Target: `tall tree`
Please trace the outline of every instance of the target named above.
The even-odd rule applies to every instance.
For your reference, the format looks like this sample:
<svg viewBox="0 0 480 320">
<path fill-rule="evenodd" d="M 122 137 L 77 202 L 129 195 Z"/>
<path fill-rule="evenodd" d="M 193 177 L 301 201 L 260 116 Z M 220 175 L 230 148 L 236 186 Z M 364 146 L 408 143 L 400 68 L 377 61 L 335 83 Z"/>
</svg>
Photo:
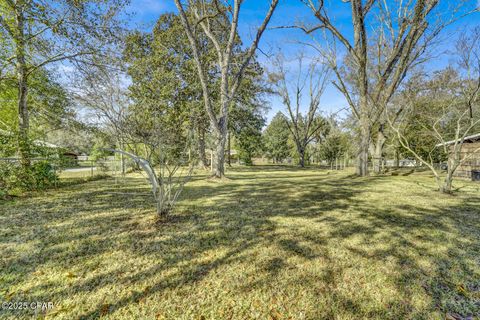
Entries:
<svg viewBox="0 0 480 320">
<path fill-rule="evenodd" d="M 30 135 L 31 140 L 45 140 L 45 137 L 55 131 L 63 129 L 75 119 L 75 114 L 71 100 L 67 92 L 56 80 L 51 73 L 44 69 L 40 69 L 29 78 L 28 85 L 30 89 L 29 97 Z M 16 108 L 18 87 L 14 81 L 8 80 L 0 82 L 0 133 L 4 138 L 4 142 L 0 148 L 0 154 L 10 156 L 14 156 L 18 150 L 17 146 L 18 138 L 18 109 Z"/>
<path fill-rule="evenodd" d="M 290 151 L 288 145 L 288 141 L 290 133 L 287 122 L 289 120 L 279 111 L 273 118 L 263 133 L 263 146 L 266 153 L 267 158 L 272 159 L 274 163 L 278 163 L 282 161 L 288 157 Z"/>
<path fill-rule="evenodd" d="M 36 71 L 53 63 L 67 60 L 74 64 L 85 63 L 94 63 L 93 56 L 107 46 L 101 46 L 115 35 L 116 19 L 120 10 L 126 2 L 118 0 L 109 0 L 99 4 L 97 0 L 87 1 L 67 1 L 61 0 L 53 1 L 31 0 L 1 0 L 0 5 L 0 38 L 4 46 L 1 55 L 6 55 L 6 59 L 0 61 L 1 79 L 10 79 L 16 81 L 17 91 L 18 123 L 18 151 L 20 155 L 22 165 L 26 170 L 30 165 L 30 155 L 29 132 L 30 125 L 29 108 L 29 79 Z"/>
<path fill-rule="evenodd" d="M 349 3 L 351 11 L 351 26 L 353 30 L 353 40 L 331 19 L 332 9 L 327 7 L 324 0 L 304 1 L 319 23 L 313 26 L 299 25 L 293 27 L 299 28 L 310 34 L 318 30 L 326 30 L 325 34 L 329 39 L 327 48 L 314 45 L 329 62 L 337 78 L 334 84 L 345 97 L 358 121 L 360 138 L 357 162 L 357 174 L 363 176 L 368 175 L 368 158 L 371 147 L 373 126 L 385 115 L 386 106 L 411 67 L 422 60 L 422 56 L 440 32 L 453 18 L 443 19 L 445 15 L 440 14 L 438 7 L 439 0 L 398 1 L 393 2 L 372 0 L 351 0 L 342 2 Z M 354 75 L 353 88 L 347 84 L 341 65 L 337 62 L 336 42 L 341 44 L 346 51 Z M 465 15 L 469 7 L 462 1 L 453 8 L 449 8 L 448 15 Z M 377 151 L 381 152 L 385 139 L 383 132 L 384 125 L 379 125 L 377 135 Z M 373 66 L 375 67 L 372 78 L 368 68 Z M 374 159 L 379 155 L 375 152 Z"/>
<path fill-rule="evenodd" d="M 195 131 L 197 148 L 201 165 L 206 168 L 207 163 L 205 150 L 206 146 L 205 140 L 208 133 L 208 121 L 202 101 L 202 90 L 197 80 L 195 65 L 188 41 L 184 35 L 184 29 L 178 15 L 168 13 L 160 16 L 152 33 L 133 32 L 127 37 L 124 58 L 129 64 L 128 73 L 132 80 L 130 91 L 132 98 L 139 103 L 158 105 L 168 103 L 174 103 L 177 107 L 182 108 L 189 119 L 188 125 Z M 214 90 L 219 80 L 219 73 L 213 62 L 213 46 L 207 42 L 206 35 L 198 34 L 197 39 L 200 44 L 199 48 L 206 71 L 210 76 L 208 86 L 212 93 L 212 99 L 217 105 L 218 95 Z"/>
<path fill-rule="evenodd" d="M 242 0 L 233 0 L 232 4 L 224 5 L 218 0 L 207 1 L 191 0 L 187 3 L 188 7 L 179 0 L 175 1 L 192 50 L 197 69 L 198 77 L 201 83 L 205 108 L 215 137 L 215 146 L 216 152 L 214 162 L 214 177 L 221 178 L 225 173 L 225 150 L 228 128 L 228 112 L 231 104 L 236 95 L 246 71 L 254 55 L 260 40 L 278 4 L 278 0 L 272 0 L 269 9 L 252 42 L 241 59 L 237 61 L 238 67 L 234 66 L 232 58 L 236 40 L 239 17 Z M 220 108 L 216 112 L 211 91 L 208 87 L 208 76 L 199 48 L 198 38 L 194 35 L 198 26 L 212 43 L 215 49 L 217 64 L 220 74 L 219 92 Z M 223 23 L 220 22 L 219 18 L 223 19 Z"/>
<path fill-rule="evenodd" d="M 348 156 L 348 152 L 350 148 L 350 141 L 351 137 L 348 133 L 344 131 L 335 119 L 331 119 L 329 128 L 328 133 L 326 133 L 318 144 L 318 152 L 321 159 L 327 161 L 331 167 L 344 157 Z"/>
<path fill-rule="evenodd" d="M 261 147 L 261 131 L 265 123 L 265 120 L 258 110 L 242 107 L 244 108 L 239 107 L 232 110 L 232 114 L 231 120 L 233 120 L 231 126 L 235 140 L 235 147 L 238 152 L 238 156 L 247 165 L 253 165 L 252 159 L 256 152 L 260 151 Z"/>
<path fill-rule="evenodd" d="M 270 79 L 274 84 L 287 110 L 287 115 L 288 119 L 287 124 L 294 140 L 299 158 L 299 166 L 305 167 L 305 154 L 309 143 L 313 141 L 317 132 L 321 130 L 326 124 L 324 120 L 319 114 L 321 97 L 325 89 L 329 75 L 328 68 L 316 59 L 312 59 L 304 71 L 304 56 L 301 54 L 298 58 L 298 70 L 293 72 L 285 67 L 284 57 L 280 55 L 276 58 L 275 63 L 276 71 L 270 75 Z M 302 113 L 302 107 L 305 102 L 307 109 L 306 115 Z M 305 90 L 308 90 L 308 98 L 306 102 L 303 96 Z"/>
<path fill-rule="evenodd" d="M 480 28 L 472 30 L 468 36 L 462 35 L 457 44 L 457 69 L 450 67 L 440 72 L 435 72 L 423 85 L 407 85 L 400 98 L 397 102 L 401 103 L 401 107 L 393 103 L 389 108 L 389 124 L 401 145 L 420 162 L 432 171 L 441 192 L 448 193 L 452 192 L 452 185 L 454 174 L 458 167 L 470 161 L 473 155 L 480 151 L 480 147 L 463 153 L 464 143 L 468 137 L 477 133 L 480 127 Z M 448 164 L 446 176 L 442 176 L 435 165 L 439 154 L 448 155 Z M 418 136 L 427 135 L 429 144 L 422 141 L 421 146 L 417 144 Z M 405 108 L 404 112 L 400 118 L 396 116 L 399 108 Z M 411 127 L 418 128 L 417 132 L 412 134 Z"/>
</svg>

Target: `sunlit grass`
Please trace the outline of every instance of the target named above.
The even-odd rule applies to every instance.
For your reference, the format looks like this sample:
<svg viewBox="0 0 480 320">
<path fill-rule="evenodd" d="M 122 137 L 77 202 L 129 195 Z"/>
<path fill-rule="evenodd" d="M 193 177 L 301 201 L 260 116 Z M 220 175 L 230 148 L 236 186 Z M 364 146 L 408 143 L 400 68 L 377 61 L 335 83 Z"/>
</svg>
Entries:
<svg viewBox="0 0 480 320">
<path fill-rule="evenodd" d="M 129 175 L 125 182 L 106 179 L 49 191 L 31 198 L 21 198 L 0 205 L 0 245 L 1 259 L 0 288 L 2 301 L 52 301 L 55 308 L 46 313 L 47 318 L 72 319 L 104 317 L 110 319 L 443 319 L 447 314 L 480 317 L 480 193 L 478 184 L 458 182 L 464 188 L 453 196 L 440 195 L 434 189 L 434 182 L 428 174 L 361 178 L 351 178 L 348 172 L 266 166 L 250 168 L 236 168 L 229 172 L 229 180 L 218 182 L 204 178 L 200 173 L 187 186 L 176 211 L 168 221 L 157 222 L 147 183 L 141 175 Z M 14 319 L 33 315 L 33 311 L 2 311 L 1 317 Z"/>
</svg>

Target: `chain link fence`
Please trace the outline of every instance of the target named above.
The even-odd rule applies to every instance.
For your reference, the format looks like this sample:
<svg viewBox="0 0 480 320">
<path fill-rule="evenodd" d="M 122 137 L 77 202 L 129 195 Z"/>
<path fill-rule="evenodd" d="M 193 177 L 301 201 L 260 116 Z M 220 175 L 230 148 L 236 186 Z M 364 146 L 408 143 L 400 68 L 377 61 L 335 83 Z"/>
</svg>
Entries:
<svg viewBox="0 0 480 320">
<path fill-rule="evenodd" d="M 60 158 L 31 158 L 32 163 L 43 161 L 49 163 L 54 173 L 58 176 L 60 180 L 85 179 L 91 179 L 102 176 L 109 176 L 118 177 L 130 172 L 135 168 L 135 164 L 128 159 L 117 157 L 110 157 L 98 159 L 91 159 L 81 156 L 77 158 L 70 157 Z M 0 158 L 0 165 L 14 165 L 20 163 L 20 158 L 10 157 L 8 158 Z"/>
</svg>

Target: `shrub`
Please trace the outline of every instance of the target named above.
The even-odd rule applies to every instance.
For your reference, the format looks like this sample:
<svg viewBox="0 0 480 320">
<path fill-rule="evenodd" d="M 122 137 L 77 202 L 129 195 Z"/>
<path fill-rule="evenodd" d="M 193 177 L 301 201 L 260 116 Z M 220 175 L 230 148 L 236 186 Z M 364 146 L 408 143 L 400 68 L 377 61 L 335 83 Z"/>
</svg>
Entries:
<svg viewBox="0 0 480 320">
<path fill-rule="evenodd" d="M 4 196 L 10 193 L 20 191 L 18 192 L 27 191 L 40 190 L 45 189 L 55 184 L 58 179 L 58 177 L 50 163 L 46 161 L 34 162 L 27 171 L 17 163 L 11 162 L 4 162 L 0 163 L 0 196 Z"/>
<path fill-rule="evenodd" d="M 19 184 L 19 180 L 17 176 L 17 172 L 16 165 L 12 163 L 7 161 L 8 162 L 0 162 L 0 195 L 3 197 L 9 193 Z"/>
<path fill-rule="evenodd" d="M 55 184 L 58 179 L 58 176 L 54 170 L 52 165 L 46 161 L 42 161 L 40 162 L 34 163 L 31 169 L 31 175 L 34 181 L 34 187 L 36 190 L 43 189 L 47 188 Z"/>
</svg>

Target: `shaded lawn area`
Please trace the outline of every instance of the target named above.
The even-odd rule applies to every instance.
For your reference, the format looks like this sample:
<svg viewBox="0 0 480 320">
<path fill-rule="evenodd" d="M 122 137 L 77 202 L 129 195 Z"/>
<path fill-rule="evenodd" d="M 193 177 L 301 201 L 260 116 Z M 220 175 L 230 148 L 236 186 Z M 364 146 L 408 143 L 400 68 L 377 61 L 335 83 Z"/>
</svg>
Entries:
<svg viewBox="0 0 480 320">
<path fill-rule="evenodd" d="M 0 268 L 0 292 L 2 301 L 52 301 L 56 307 L 46 313 L 46 318 L 67 319 L 93 319 L 101 316 L 107 319 L 444 319 L 447 315 L 480 317 L 480 185 L 459 181 L 464 188 L 453 197 L 436 193 L 432 178 L 422 175 L 351 178 L 347 172 L 267 166 L 235 169 L 228 174 L 231 180 L 220 182 L 210 181 L 199 174 L 187 186 L 175 214 L 166 222 L 156 223 L 151 197 L 145 179 L 138 175 L 131 175 L 117 185 L 110 179 L 94 181 L 0 204 L 0 249 L 2 257 Z M 32 311 L 1 311 L 1 318 L 31 317 Z"/>
</svg>

